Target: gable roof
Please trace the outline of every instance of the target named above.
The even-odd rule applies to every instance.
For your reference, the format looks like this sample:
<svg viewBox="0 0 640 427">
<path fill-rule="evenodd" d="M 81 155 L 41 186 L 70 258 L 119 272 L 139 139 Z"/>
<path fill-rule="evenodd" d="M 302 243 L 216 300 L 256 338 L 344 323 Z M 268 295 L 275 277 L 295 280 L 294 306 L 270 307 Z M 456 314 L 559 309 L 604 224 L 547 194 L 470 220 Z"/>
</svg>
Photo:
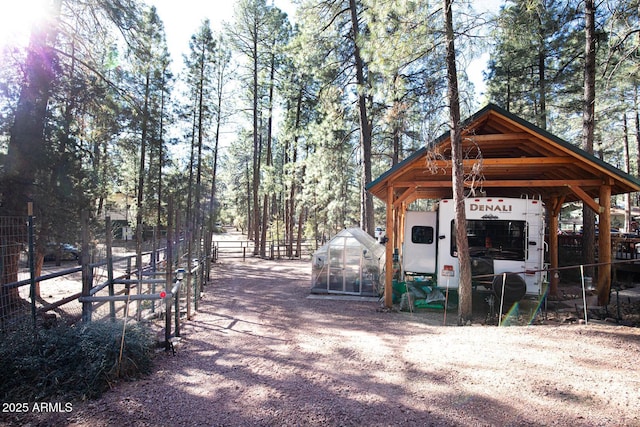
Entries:
<svg viewBox="0 0 640 427">
<path fill-rule="evenodd" d="M 333 237 L 324 245 L 317 249 L 315 253 L 320 253 L 327 252 L 329 247 L 338 247 L 342 249 L 346 246 L 360 246 L 367 249 L 369 252 L 369 256 L 373 256 L 377 260 L 378 260 L 385 256 L 385 246 L 379 243 L 376 239 L 360 228 L 347 228 L 342 230 Z"/>
<path fill-rule="evenodd" d="M 610 184 L 612 195 L 640 191 L 640 180 L 575 146 L 493 104 L 488 104 L 462 123 L 462 146 L 466 156 L 463 162 L 465 174 L 475 167 L 480 173 L 474 182 L 465 180 L 465 184 L 485 191 L 488 196 L 517 197 L 525 196 L 560 197 L 566 202 L 581 200 L 579 193 L 583 192 L 593 198 L 599 197 L 601 185 Z M 450 133 L 447 132 L 387 171 L 366 187 L 370 192 L 383 201 L 387 200 L 389 187 L 393 188 L 394 202 L 401 201 L 409 203 L 417 199 L 440 199 L 452 197 Z"/>
</svg>

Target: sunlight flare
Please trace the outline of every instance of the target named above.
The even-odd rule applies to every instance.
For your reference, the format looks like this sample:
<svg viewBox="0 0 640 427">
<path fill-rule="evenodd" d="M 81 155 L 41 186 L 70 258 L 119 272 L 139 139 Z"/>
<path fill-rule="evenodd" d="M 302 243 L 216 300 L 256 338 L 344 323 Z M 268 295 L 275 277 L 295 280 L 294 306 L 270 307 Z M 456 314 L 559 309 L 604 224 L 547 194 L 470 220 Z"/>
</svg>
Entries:
<svg viewBox="0 0 640 427">
<path fill-rule="evenodd" d="M 0 4 L 0 48 L 13 45 L 20 46 L 27 43 L 31 29 L 45 18 L 53 0 L 22 0 L 20 1 L 8 1 Z"/>
</svg>

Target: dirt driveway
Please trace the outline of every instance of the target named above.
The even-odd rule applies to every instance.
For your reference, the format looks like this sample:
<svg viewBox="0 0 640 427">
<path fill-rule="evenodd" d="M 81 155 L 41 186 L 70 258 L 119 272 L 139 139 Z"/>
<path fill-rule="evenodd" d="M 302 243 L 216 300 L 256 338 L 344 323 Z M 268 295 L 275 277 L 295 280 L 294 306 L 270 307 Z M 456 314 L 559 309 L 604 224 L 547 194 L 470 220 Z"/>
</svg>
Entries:
<svg viewBox="0 0 640 427">
<path fill-rule="evenodd" d="M 155 372 L 145 380 L 120 384 L 97 401 L 74 404 L 72 412 L 30 418 L 31 425 L 108 426 L 327 426 L 520 426 L 543 425 L 566 426 L 640 426 L 640 329 L 604 324 L 556 324 L 524 327 L 466 326 L 440 326 L 423 313 L 405 313 L 382 310 L 377 302 L 341 301 L 309 298 L 311 264 L 307 261 L 237 260 L 216 264 L 213 283 L 208 286 L 198 314 L 182 327 L 182 338 L 175 355 L 159 353 Z M 18 425 L 30 420 L 12 419 Z"/>
</svg>

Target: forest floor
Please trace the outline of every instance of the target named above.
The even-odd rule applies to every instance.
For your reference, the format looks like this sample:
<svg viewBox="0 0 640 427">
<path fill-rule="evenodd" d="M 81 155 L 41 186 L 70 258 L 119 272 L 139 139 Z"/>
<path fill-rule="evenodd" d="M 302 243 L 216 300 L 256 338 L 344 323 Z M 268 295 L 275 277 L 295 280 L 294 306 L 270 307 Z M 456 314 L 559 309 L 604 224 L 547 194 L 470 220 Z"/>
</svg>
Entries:
<svg viewBox="0 0 640 427">
<path fill-rule="evenodd" d="M 531 325 L 502 327 L 483 325 L 481 319 L 470 326 L 444 326 L 444 312 L 422 310 L 411 312 L 384 309 L 379 301 L 353 298 L 324 298 L 311 296 L 311 267 L 309 261 L 235 260 L 222 258 L 214 267 L 213 282 L 207 285 L 197 315 L 183 324 L 181 337 L 173 352 L 158 352 L 153 373 L 141 380 L 118 384 L 96 401 L 74 402 L 70 412 L 15 414 L 0 414 L 0 425 L 111 426 L 433 426 L 640 426 L 640 329 L 601 321 L 580 322 L 558 312 L 547 311 Z M 448 313 L 453 320 L 458 313 Z"/>
</svg>

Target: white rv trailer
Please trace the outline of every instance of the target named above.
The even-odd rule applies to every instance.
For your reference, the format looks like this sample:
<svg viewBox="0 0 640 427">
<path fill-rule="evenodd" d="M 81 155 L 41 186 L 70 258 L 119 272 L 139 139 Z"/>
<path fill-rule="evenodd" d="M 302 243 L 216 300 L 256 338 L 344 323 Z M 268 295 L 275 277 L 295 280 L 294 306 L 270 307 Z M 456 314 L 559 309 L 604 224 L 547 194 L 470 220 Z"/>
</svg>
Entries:
<svg viewBox="0 0 640 427">
<path fill-rule="evenodd" d="M 507 278 L 504 289 L 505 299 L 516 301 L 527 295 L 532 296 L 541 294 L 546 277 L 544 269 L 544 252 L 545 206 L 540 200 L 491 197 L 471 198 L 465 200 L 467 233 L 472 264 L 473 286 L 479 290 L 490 290 L 502 296 L 503 277 Z M 458 289 L 459 269 L 455 233 L 455 209 L 453 199 L 440 200 L 436 210 L 432 212 L 407 211 L 405 219 L 402 267 L 405 275 L 432 276 L 440 288 Z"/>
</svg>

